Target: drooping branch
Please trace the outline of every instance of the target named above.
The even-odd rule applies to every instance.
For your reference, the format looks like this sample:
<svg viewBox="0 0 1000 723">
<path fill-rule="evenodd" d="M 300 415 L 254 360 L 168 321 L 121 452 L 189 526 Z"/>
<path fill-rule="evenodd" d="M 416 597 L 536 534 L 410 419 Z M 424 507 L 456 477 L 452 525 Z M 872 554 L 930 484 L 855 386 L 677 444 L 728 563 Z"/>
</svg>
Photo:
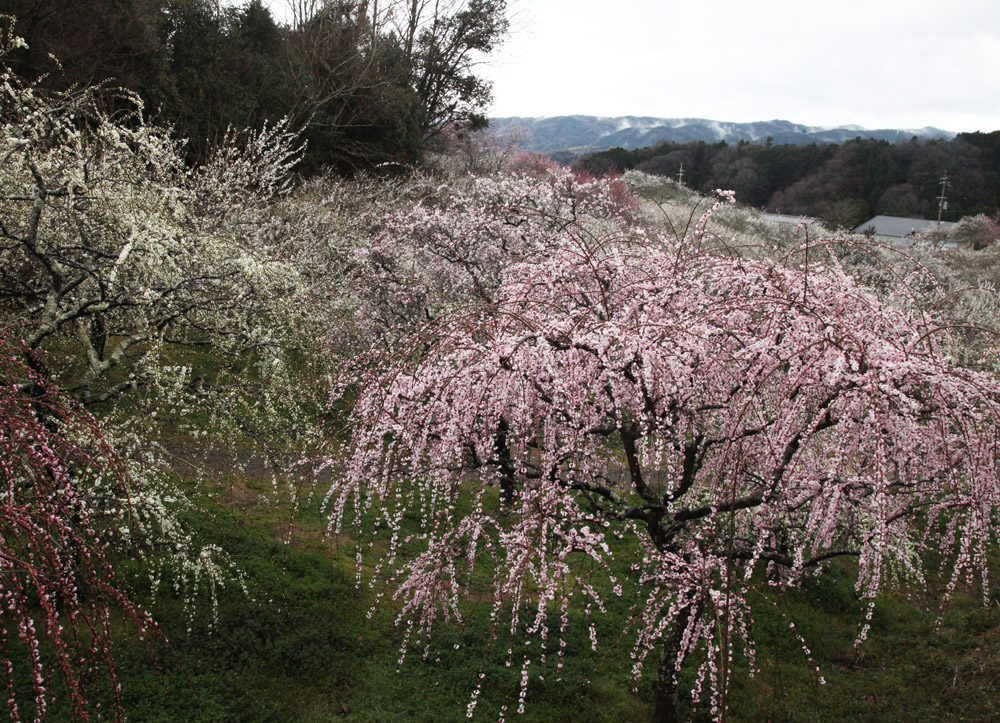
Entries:
<svg viewBox="0 0 1000 723">
<path fill-rule="evenodd" d="M 389 561 L 405 590 L 408 619 L 426 633 L 443 603 L 440 580 L 459 591 L 451 552 L 441 564 L 433 554 L 472 538 L 463 564 L 474 570 L 478 551 L 488 548 L 498 604 L 494 616 L 510 611 L 513 635 L 523 637 L 523 610 L 530 605 L 542 630 L 551 605 L 570 606 L 567 589 L 601 597 L 569 561 L 582 553 L 613 578 L 611 534 L 637 555 L 628 580 L 610 579 L 608 587 L 633 596 L 637 675 L 651 650 L 662 657 L 658 700 L 672 700 L 679 669 L 698 650 L 703 684 L 722 685 L 712 666 L 729 666 L 733 642 L 743 635 L 752 653 L 749 595 L 759 579 L 779 588 L 799 583 L 801 571 L 843 556 L 859 557 L 859 591 L 873 599 L 890 564 L 920 575 L 911 540 L 933 540 L 962 574 L 996 542 L 996 530 L 981 521 L 996 518 L 998 467 L 994 420 L 1000 417 L 1000 384 L 990 375 L 957 367 L 952 359 L 912 346 L 934 322 L 926 315 L 901 312 L 833 266 L 796 269 L 697 246 L 708 237 L 703 217 L 693 238 L 675 239 L 632 228 L 622 215 L 590 223 L 577 193 L 562 206 L 549 200 L 552 188 L 508 179 L 509 186 L 560 210 L 544 225 L 528 215 L 516 226 L 524 244 L 507 235 L 512 225 L 483 223 L 491 215 L 475 193 L 450 206 L 415 210 L 390 227 L 414 251 L 404 255 L 429 298 L 444 288 L 449 302 L 478 295 L 461 262 L 450 277 L 439 253 L 423 253 L 427 230 L 446 244 L 467 233 L 467 259 L 490 260 L 490 303 L 436 309 L 432 345 L 417 335 L 420 353 L 393 360 L 362 384 L 351 422 L 356 433 L 344 476 L 329 491 L 334 526 L 357 504 L 383 507 L 395 541 L 403 517 L 418 498 L 430 549 L 416 560 L 399 552 Z M 516 503 L 495 505 L 479 482 L 516 486 Z M 464 476 L 471 455 L 480 474 Z"/>
</svg>

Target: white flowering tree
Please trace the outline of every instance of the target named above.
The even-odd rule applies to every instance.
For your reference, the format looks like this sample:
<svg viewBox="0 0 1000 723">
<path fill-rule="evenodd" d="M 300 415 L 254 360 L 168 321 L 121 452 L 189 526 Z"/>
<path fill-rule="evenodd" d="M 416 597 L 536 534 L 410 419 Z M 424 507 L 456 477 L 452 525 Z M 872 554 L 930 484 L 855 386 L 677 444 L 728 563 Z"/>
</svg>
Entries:
<svg viewBox="0 0 1000 723">
<path fill-rule="evenodd" d="M 299 146 L 284 123 L 247 134 L 228 133 L 202 168 L 190 169 L 184 163 L 181 145 L 165 130 L 145 123 L 136 99 L 117 93 L 109 104 L 107 88 L 86 88 L 64 93 L 44 93 L 4 69 L 0 75 L 0 325 L 16 324 L 24 343 L 24 363 L 100 415 L 107 440 L 129 464 L 132 479 L 130 524 L 110 525 L 103 534 L 106 542 L 154 544 L 171 570 L 154 572 L 153 580 L 187 578 L 191 589 L 209 590 L 229 576 L 218 549 L 198 546 L 177 518 L 186 499 L 162 472 L 169 450 L 155 443 L 159 426 L 183 426 L 200 415 L 229 446 L 269 435 L 280 443 L 300 431 L 311 399 L 304 393 L 290 393 L 294 375 L 290 352 L 302 348 L 320 314 L 303 300 L 310 292 L 298 272 L 303 251 L 286 219 L 272 212 L 277 200 L 284 200 Z M 94 480 L 83 490 L 95 510 L 123 515 L 120 488 Z M 188 440 L 184 454 L 195 452 L 199 443 Z M 107 105 L 130 109 L 110 114 Z M 21 42 L 8 33 L 8 44 Z"/>
<path fill-rule="evenodd" d="M 350 452 L 328 494 L 333 528 L 353 524 L 361 539 L 389 538 L 377 566 L 394 580 L 407 642 L 430 634 L 440 619 L 458 619 L 480 569 L 492 577 L 492 634 L 510 636 L 509 664 L 521 671 L 520 711 L 532 677 L 560 670 L 572 604 L 602 610 L 608 595 L 633 600 L 634 677 L 656 664 L 655 720 L 678 720 L 678 675 L 691 657 L 698 658 L 690 699 L 721 718 L 733 657 L 740 649 L 755 674 L 751 592 L 756 586 L 791 587 L 839 557 L 856 560 L 858 594 L 870 605 L 890 579 L 920 583 L 926 551 L 944 554 L 949 593 L 968 576 L 986 576 L 988 549 L 997 541 L 999 493 L 997 456 L 1000 386 L 994 376 L 953 364 L 948 333 L 933 317 L 862 288 L 832 260 L 802 268 L 735 256 L 706 234 L 707 213 L 686 240 L 623 225 L 573 222 L 518 225 L 539 251 L 499 265 L 490 291 L 426 324 L 356 384 Z M 451 239 L 475 241 L 486 224 L 482 212 L 456 206 L 437 209 L 434 225 Z M 622 570 L 608 542 L 640 551 L 639 562 Z M 463 284 L 469 268 L 460 258 L 452 277 Z M 604 585 L 592 580 L 595 567 L 608 575 Z M 477 687 L 468 706 L 472 716 L 480 692 Z"/>
<path fill-rule="evenodd" d="M 59 338 L 78 347 L 87 364 L 72 379 L 73 390 L 83 401 L 105 401 L 143 383 L 140 359 L 168 344 L 193 345 L 223 344 L 230 338 L 263 343 L 260 319 L 274 311 L 273 303 L 295 292 L 295 272 L 258 233 L 259 207 L 279 190 L 295 157 L 294 137 L 282 125 L 240 138 L 227 138 L 204 169 L 187 171 L 177 144 L 164 130 L 144 124 L 138 111 L 111 117 L 100 111 L 100 88 L 44 97 L 8 72 L 3 75 L 0 138 L 0 293 L 7 316 L 32 321 L 35 327 L 26 341 L 29 348 L 46 348 Z M 112 370 L 128 362 L 137 369 L 113 380 Z"/>
</svg>

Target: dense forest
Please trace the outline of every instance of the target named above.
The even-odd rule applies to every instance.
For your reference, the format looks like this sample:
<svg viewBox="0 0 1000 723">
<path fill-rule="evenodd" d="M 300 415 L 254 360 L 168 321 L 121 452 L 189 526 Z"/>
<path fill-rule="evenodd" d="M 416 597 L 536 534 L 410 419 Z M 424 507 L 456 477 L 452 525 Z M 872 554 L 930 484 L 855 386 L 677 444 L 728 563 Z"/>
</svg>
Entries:
<svg viewBox="0 0 1000 723">
<path fill-rule="evenodd" d="M 413 163 L 427 144 L 448 125 L 479 127 L 485 124 L 483 112 L 490 99 L 490 86 L 472 72 L 479 57 L 500 43 L 508 28 L 504 0 L 408 4 L 404 12 L 380 10 L 378 4 L 355 0 L 309 0 L 293 3 L 291 23 L 279 24 L 261 0 L 226 7 L 212 0 L 0 0 L 0 13 L 17 17 L 16 32 L 28 45 L 11 53 L 8 63 L 18 75 L 56 91 L 105 83 L 108 103 L 122 102 L 117 88 L 133 91 L 144 101 L 146 115 L 187 139 L 188 160 L 202 162 L 229 128 L 259 128 L 288 116 L 307 144 L 300 172 L 331 165 L 345 172 L 389 162 Z"/>
<path fill-rule="evenodd" d="M 952 140 L 917 140 L 891 144 L 887 141 L 858 138 L 842 144 L 783 145 L 717 142 L 670 143 L 634 150 L 617 148 L 580 158 L 574 167 L 597 174 L 634 169 L 657 175 L 677 177 L 683 164 L 683 183 L 694 190 L 706 192 L 716 188 L 733 189 L 739 202 L 773 212 L 817 217 L 837 227 L 853 228 L 876 214 L 936 219 L 942 178 L 946 172 L 951 186 L 947 188 L 948 206 L 943 220 L 957 221 L 960 217 L 979 214 L 995 215 L 1000 205 L 1000 130 L 989 133 L 962 133 Z"/>
</svg>

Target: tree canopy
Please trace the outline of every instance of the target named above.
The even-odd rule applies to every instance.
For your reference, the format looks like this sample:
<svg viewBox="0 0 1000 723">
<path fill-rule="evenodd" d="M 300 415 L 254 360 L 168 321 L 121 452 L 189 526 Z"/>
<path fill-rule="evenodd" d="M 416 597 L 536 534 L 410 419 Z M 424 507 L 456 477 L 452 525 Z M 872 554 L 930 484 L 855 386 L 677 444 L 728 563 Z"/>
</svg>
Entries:
<svg viewBox="0 0 1000 723">
<path fill-rule="evenodd" d="M 634 169 L 657 175 L 676 177 L 683 163 L 685 185 L 704 194 L 715 188 L 733 189 L 739 202 L 773 212 L 818 217 L 836 227 L 853 228 L 877 214 L 931 219 L 937 217 L 941 177 L 947 172 L 950 183 L 944 220 L 956 221 L 963 216 L 981 214 L 996 215 L 1000 206 L 1000 159 L 996 152 L 998 132 L 961 134 L 952 140 L 913 140 L 891 144 L 887 141 L 857 138 L 842 144 L 779 145 L 744 143 L 665 143 L 654 147 L 632 150 L 617 148 L 583 157 L 575 162 L 575 168 L 597 173 Z"/>
<path fill-rule="evenodd" d="M 503 0 L 457 0 L 447 3 L 396 3 L 387 8 L 360 0 L 312 0 L 295 4 L 291 24 L 278 24 L 262 0 L 250 0 L 239 6 L 225 6 L 210 0 L 101 0 L 97 2 L 53 2 L 49 0 L 1 0 L 0 12 L 17 18 L 16 30 L 28 43 L 6 59 L 17 74 L 55 91 L 104 83 L 136 92 L 145 102 L 146 113 L 187 139 L 188 160 L 203 163 L 230 127 L 259 129 L 289 116 L 293 127 L 303 129 L 307 147 L 302 170 L 310 172 L 329 165 L 346 172 L 392 162 L 412 163 L 420 157 L 425 141 L 450 124 L 481 124 L 490 98 L 489 83 L 473 73 L 476 65 L 500 44 L 509 29 Z"/>
</svg>

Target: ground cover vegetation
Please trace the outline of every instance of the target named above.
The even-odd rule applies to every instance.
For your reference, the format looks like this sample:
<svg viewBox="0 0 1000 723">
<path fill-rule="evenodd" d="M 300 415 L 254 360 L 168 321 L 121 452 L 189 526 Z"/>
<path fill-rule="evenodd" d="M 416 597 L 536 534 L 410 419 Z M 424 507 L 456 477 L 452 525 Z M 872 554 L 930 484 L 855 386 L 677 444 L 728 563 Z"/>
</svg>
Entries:
<svg viewBox="0 0 1000 723">
<path fill-rule="evenodd" d="M 876 215 L 937 219 L 942 174 L 947 171 L 951 184 L 946 190 L 949 201 L 943 220 L 952 221 L 980 214 L 995 218 L 1000 201 L 1000 131 L 989 133 L 959 133 L 953 140 L 913 140 L 898 143 L 860 138 L 841 144 L 784 145 L 718 142 L 668 143 L 636 150 L 617 149 L 591 154 L 574 162 L 574 168 L 595 173 L 634 170 L 676 178 L 683 164 L 683 180 L 690 188 L 705 193 L 717 187 L 735 190 L 739 202 L 773 212 L 821 218 L 833 228 L 854 228 Z"/>
<path fill-rule="evenodd" d="M 280 120 L 228 129 L 199 151 L 147 117 L 140 95 L 88 84 L 57 87 L 5 67 L 0 88 L 0 483 L 1 661 L 13 719 L 262 720 L 525 718 L 547 720 L 912 717 L 915 711 L 990 717 L 995 700 L 966 694 L 995 681 L 997 594 L 989 579 L 998 521 L 996 348 L 989 330 L 998 317 L 992 248 L 946 251 L 921 245 L 906 254 L 857 238 L 821 238 L 769 222 L 722 191 L 705 198 L 669 180 L 638 172 L 608 178 L 576 173 L 439 117 L 422 130 L 453 149 L 404 175 L 293 178 L 309 135 Z M 395 17 L 395 36 L 420 44 L 425 6 L 417 2 Z M 8 23 L 3 52 L 22 59 L 31 50 Z M 437 19 L 446 36 L 452 19 L 484 6 L 469 4 Z"/>
</svg>

